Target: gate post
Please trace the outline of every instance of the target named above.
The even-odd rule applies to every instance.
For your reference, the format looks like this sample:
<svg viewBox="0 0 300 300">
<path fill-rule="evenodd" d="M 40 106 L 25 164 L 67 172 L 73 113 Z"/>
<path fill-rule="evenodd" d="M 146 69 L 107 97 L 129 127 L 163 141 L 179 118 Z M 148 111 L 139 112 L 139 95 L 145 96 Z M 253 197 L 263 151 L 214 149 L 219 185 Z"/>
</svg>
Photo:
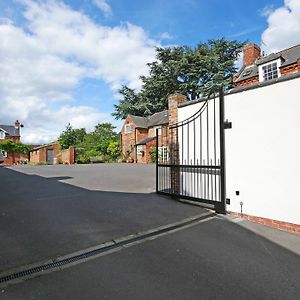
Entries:
<svg viewBox="0 0 300 300">
<path fill-rule="evenodd" d="M 180 184 L 180 166 L 179 168 L 180 162 L 179 154 L 178 135 L 178 128 L 176 127 L 174 128 L 169 128 L 170 134 L 169 132 L 170 140 L 170 151 L 171 155 L 170 157 L 171 161 L 170 162 L 171 166 L 170 171 L 170 180 L 171 192 L 174 196 L 179 195 L 180 195 L 180 189 L 181 191 Z"/>
<path fill-rule="evenodd" d="M 226 175 L 225 166 L 226 168 L 225 161 L 225 120 L 224 113 L 225 115 L 224 104 L 224 95 L 223 86 L 221 86 L 219 90 L 219 111 L 220 117 L 219 115 L 220 129 L 220 175 L 221 187 L 220 200 L 221 200 L 219 204 L 216 208 L 216 213 L 226 214 Z"/>
<path fill-rule="evenodd" d="M 158 154 L 158 141 L 159 143 L 158 134 L 158 129 L 156 129 L 156 138 L 155 136 L 156 140 L 156 193 L 157 193 L 159 188 L 158 184 L 159 180 L 158 163 L 159 165 L 158 157 L 159 159 Z"/>
<path fill-rule="evenodd" d="M 178 104 L 188 101 L 187 100 L 186 96 L 176 93 L 168 97 L 168 102 L 169 124 L 169 138 L 170 160 L 170 181 L 171 193 L 176 196 L 176 195 L 180 195 L 180 167 L 179 169 L 180 161 L 179 153 L 178 134 L 178 127 L 176 127 L 178 120 Z"/>
</svg>

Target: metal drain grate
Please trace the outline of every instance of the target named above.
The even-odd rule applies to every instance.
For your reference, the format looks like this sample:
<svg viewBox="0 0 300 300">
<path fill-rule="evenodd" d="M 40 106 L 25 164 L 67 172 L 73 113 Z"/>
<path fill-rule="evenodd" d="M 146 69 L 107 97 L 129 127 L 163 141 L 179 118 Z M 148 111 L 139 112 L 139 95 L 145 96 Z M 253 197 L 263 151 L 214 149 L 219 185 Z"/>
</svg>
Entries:
<svg viewBox="0 0 300 300">
<path fill-rule="evenodd" d="M 112 244 L 93 250 L 85 252 L 81 254 L 72 256 L 68 258 L 62 259 L 54 262 L 42 264 L 39 266 L 34 267 L 0 277 L 0 284 L 25 277 L 35 274 L 54 269 L 76 262 L 107 252 L 110 250 L 121 248 L 121 247 L 132 244 L 136 242 L 145 240 L 151 237 L 155 237 L 160 235 L 188 225 L 191 225 L 200 221 L 206 219 L 215 215 L 215 213 L 206 213 L 196 217 L 192 218 L 185 221 L 179 222 L 172 225 L 161 227 L 157 229 L 147 231 L 146 233 L 137 234 L 136 236 L 132 237 L 119 241 L 117 241 Z"/>
</svg>

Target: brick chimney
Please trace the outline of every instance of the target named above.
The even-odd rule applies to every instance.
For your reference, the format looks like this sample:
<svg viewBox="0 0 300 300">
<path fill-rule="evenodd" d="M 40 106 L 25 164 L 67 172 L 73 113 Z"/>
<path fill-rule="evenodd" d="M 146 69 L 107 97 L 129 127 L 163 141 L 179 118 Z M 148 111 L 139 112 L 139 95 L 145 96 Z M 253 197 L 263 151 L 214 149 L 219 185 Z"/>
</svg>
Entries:
<svg viewBox="0 0 300 300">
<path fill-rule="evenodd" d="M 255 44 L 248 44 L 244 46 L 243 51 L 243 65 L 246 67 L 252 65 L 256 60 L 256 59 L 260 58 L 261 54 L 261 50 L 259 46 Z"/>
<path fill-rule="evenodd" d="M 15 127 L 16 129 L 20 128 L 21 123 L 17 120 L 15 122 Z"/>
</svg>

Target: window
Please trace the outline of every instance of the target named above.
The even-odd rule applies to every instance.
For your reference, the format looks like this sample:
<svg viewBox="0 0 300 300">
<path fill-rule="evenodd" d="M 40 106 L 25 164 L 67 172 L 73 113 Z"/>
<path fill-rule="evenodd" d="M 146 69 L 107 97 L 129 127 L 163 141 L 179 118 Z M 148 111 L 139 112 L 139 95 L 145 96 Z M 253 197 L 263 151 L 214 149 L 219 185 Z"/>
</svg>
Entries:
<svg viewBox="0 0 300 300">
<path fill-rule="evenodd" d="M 162 131 L 162 127 L 160 126 L 155 126 L 154 129 L 154 136 L 156 136 L 156 130 L 158 130 L 158 136 L 161 136 Z"/>
<path fill-rule="evenodd" d="M 266 81 L 280 77 L 280 70 L 279 68 L 281 64 L 281 60 L 279 59 L 270 63 L 267 63 L 259 67 L 259 76 L 260 82 Z"/>
<path fill-rule="evenodd" d="M 262 67 L 263 73 L 263 79 L 264 81 L 269 80 L 276 78 L 278 78 L 278 76 L 277 63 L 273 63 Z"/>
<path fill-rule="evenodd" d="M 7 152 L 2 150 L 0 150 L 1 151 L 4 158 L 8 157 L 7 156 Z"/>
<path fill-rule="evenodd" d="M 5 132 L 1 130 L 0 131 L 0 139 L 5 139 Z"/>
<path fill-rule="evenodd" d="M 144 153 L 144 149 L 143 145 L 137 145 L 137 155 L 143 155 Z"/>
<path fill-rule="evenodd" d="M 164 146 L 163 147 L 159 147 L 158 150 L 158 158 L 159 162 L 167 162 L 169 159 L 168 151 L 168 147 Z"/>
<path fill-rule="evenodd" d="M 126 124 L 125 127 L 125 134 L 131 133 L 132 131 L 132 126 L 130 124 Z"/>
</svg>

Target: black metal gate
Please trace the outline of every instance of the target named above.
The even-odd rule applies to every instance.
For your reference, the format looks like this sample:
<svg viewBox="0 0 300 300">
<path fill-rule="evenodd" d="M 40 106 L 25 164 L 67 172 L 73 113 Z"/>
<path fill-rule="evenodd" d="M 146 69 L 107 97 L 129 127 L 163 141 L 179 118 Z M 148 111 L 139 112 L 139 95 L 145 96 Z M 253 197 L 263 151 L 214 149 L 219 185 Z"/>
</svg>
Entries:
<svg viewBox="0 0 300 300">
<path fill-rule="evenodd" d="M 169 124 L 169 127 L 159 131 L 157 129 L 156 138 L 156 189 L 157 193 L 170 195 L 175 197 L 193 200 L 210 205 L 219 213 L 225 213 L 225 150 L 224 131 L 225 127 L 224 118 L 224 96 L 223 89 L 220 89 L 219 96 L 210 98 L 198 103 L 199 109 L 195 114 L 188 118 L 175 124 Z"/>
</svg>

